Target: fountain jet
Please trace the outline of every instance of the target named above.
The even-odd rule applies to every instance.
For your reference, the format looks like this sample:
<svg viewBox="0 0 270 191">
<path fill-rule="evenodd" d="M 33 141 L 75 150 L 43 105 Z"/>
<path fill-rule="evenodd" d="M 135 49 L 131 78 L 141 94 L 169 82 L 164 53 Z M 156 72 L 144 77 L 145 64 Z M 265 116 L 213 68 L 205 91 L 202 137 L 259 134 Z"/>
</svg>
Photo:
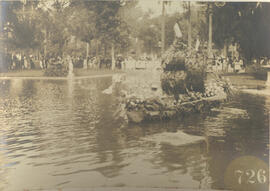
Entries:
<svg viewBox="0 0 270 191">
<path fill-rule="evenodd" d="M 73 65 L 71 57 L 70 56 L 68 60 L 69 64 L 68 62 L 69 65 L 68 70 L 68 78 L 73 78 L 74 74 L 73 73 Z"/>
</svg>

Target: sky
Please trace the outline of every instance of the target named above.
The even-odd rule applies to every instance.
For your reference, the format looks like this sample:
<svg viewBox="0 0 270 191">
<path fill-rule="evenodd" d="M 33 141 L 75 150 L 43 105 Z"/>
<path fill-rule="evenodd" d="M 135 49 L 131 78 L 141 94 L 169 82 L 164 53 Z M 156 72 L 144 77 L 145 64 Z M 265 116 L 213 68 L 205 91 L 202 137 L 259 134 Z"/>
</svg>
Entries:
<svg viewBox="0 0 270 191">
<path fill-rule="evenodd" d="M 162 14 L 162 5 L 161 1 L 157 0 L 139 0 L 138 6 L 142 8 L 142 10 L 146 12 L 150 9 L 152 10 L 154 15 L 152 16 L 157 16 Z M 171 14 L 177 12 L 181 12 L 184 10 L 181 7 L 181 2 L 177 1 L 172 1 L 170 5 L 166 6 L 166 12 L 167 14 Z"/>
</svg>

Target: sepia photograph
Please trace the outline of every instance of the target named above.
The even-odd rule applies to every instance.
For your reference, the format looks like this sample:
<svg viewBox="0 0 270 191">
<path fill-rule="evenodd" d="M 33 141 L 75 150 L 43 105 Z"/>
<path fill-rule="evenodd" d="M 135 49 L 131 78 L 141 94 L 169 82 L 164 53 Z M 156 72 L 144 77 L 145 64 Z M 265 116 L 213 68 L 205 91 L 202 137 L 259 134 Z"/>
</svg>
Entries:
<svg viewBox="0 0 270 191">
<path fill-rule="evenodd" d="M 0 191 L 201 191 L 269 191 L 269 169 L 270 89 L 270 2 L 256 1 L 241 2 L 221 1 L 139 0 L 0 0 Z"/>
</svg>

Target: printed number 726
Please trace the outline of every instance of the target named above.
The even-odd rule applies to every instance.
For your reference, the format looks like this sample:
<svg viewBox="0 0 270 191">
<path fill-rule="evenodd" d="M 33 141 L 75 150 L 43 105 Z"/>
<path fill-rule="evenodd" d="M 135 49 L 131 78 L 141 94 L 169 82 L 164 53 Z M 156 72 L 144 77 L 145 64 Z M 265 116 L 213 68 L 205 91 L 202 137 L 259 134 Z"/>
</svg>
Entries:
<svg viewBox="0 0 270 191">
<path fill-rule="evenodd" d="M 262 169 L 260 169 L 257 171 L 252 169 L 249 169 L 245 170 L 237 170 L 235 171 L 235 175 L 238 176 L 238 184 L 244 184 L 242 183 L 251 184 L 255 184 L 257 183 L 262 184 L 266 183 L 267 178 L 266 175 L 266 170 Z M 243 182 L 243 178 L 246 177 L 246 182 Z"/>
</svg>

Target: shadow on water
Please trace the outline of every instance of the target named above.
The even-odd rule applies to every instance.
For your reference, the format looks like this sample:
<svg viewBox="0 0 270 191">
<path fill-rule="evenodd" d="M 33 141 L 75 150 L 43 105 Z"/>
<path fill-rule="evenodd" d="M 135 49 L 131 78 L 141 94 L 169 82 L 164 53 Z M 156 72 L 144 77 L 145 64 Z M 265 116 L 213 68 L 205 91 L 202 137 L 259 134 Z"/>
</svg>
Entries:
<svg viewBox="0 0 270 191">
<path fill-rule="evenodd" d="M 111 85 L 113 79 L 109 77 L 100 79 L 85 79 L 64 81 L 54 80 L 0 80 L 0 119 L 1 123 L 0 136 L 0 179 L 4 181 L 0 182 L 0 189 L 13 190 L 24 188 L 32 189 L 61 187 L 67 188 L 111 186 L 149 187 L 209 188 L 221 189 L 225 188 L 223 181 L 224 172 L 227 166 L 234 158 L 245 155 L 254 155 L 268 162 L 269 141 L 268 132 L 268 108 L 270 108 L 270 102 L 267 97 L 255 96 L 243 93 L 237 95 L 230 101 L 206 116 L 196 115 L 182 118 L 177 120 L 158 123 L 134 124 L 128 124 L 120 116 L 118 111 L 121 106 L 119 99 L 119 90 L 109 95 L 101 93 Z M 158 141 L 148 141 L 149 137 L 166 133 L 176 134 L 180 132 L 201 137 L 203 141 L 180 145 L 175 145 Z"/>
</svg>

